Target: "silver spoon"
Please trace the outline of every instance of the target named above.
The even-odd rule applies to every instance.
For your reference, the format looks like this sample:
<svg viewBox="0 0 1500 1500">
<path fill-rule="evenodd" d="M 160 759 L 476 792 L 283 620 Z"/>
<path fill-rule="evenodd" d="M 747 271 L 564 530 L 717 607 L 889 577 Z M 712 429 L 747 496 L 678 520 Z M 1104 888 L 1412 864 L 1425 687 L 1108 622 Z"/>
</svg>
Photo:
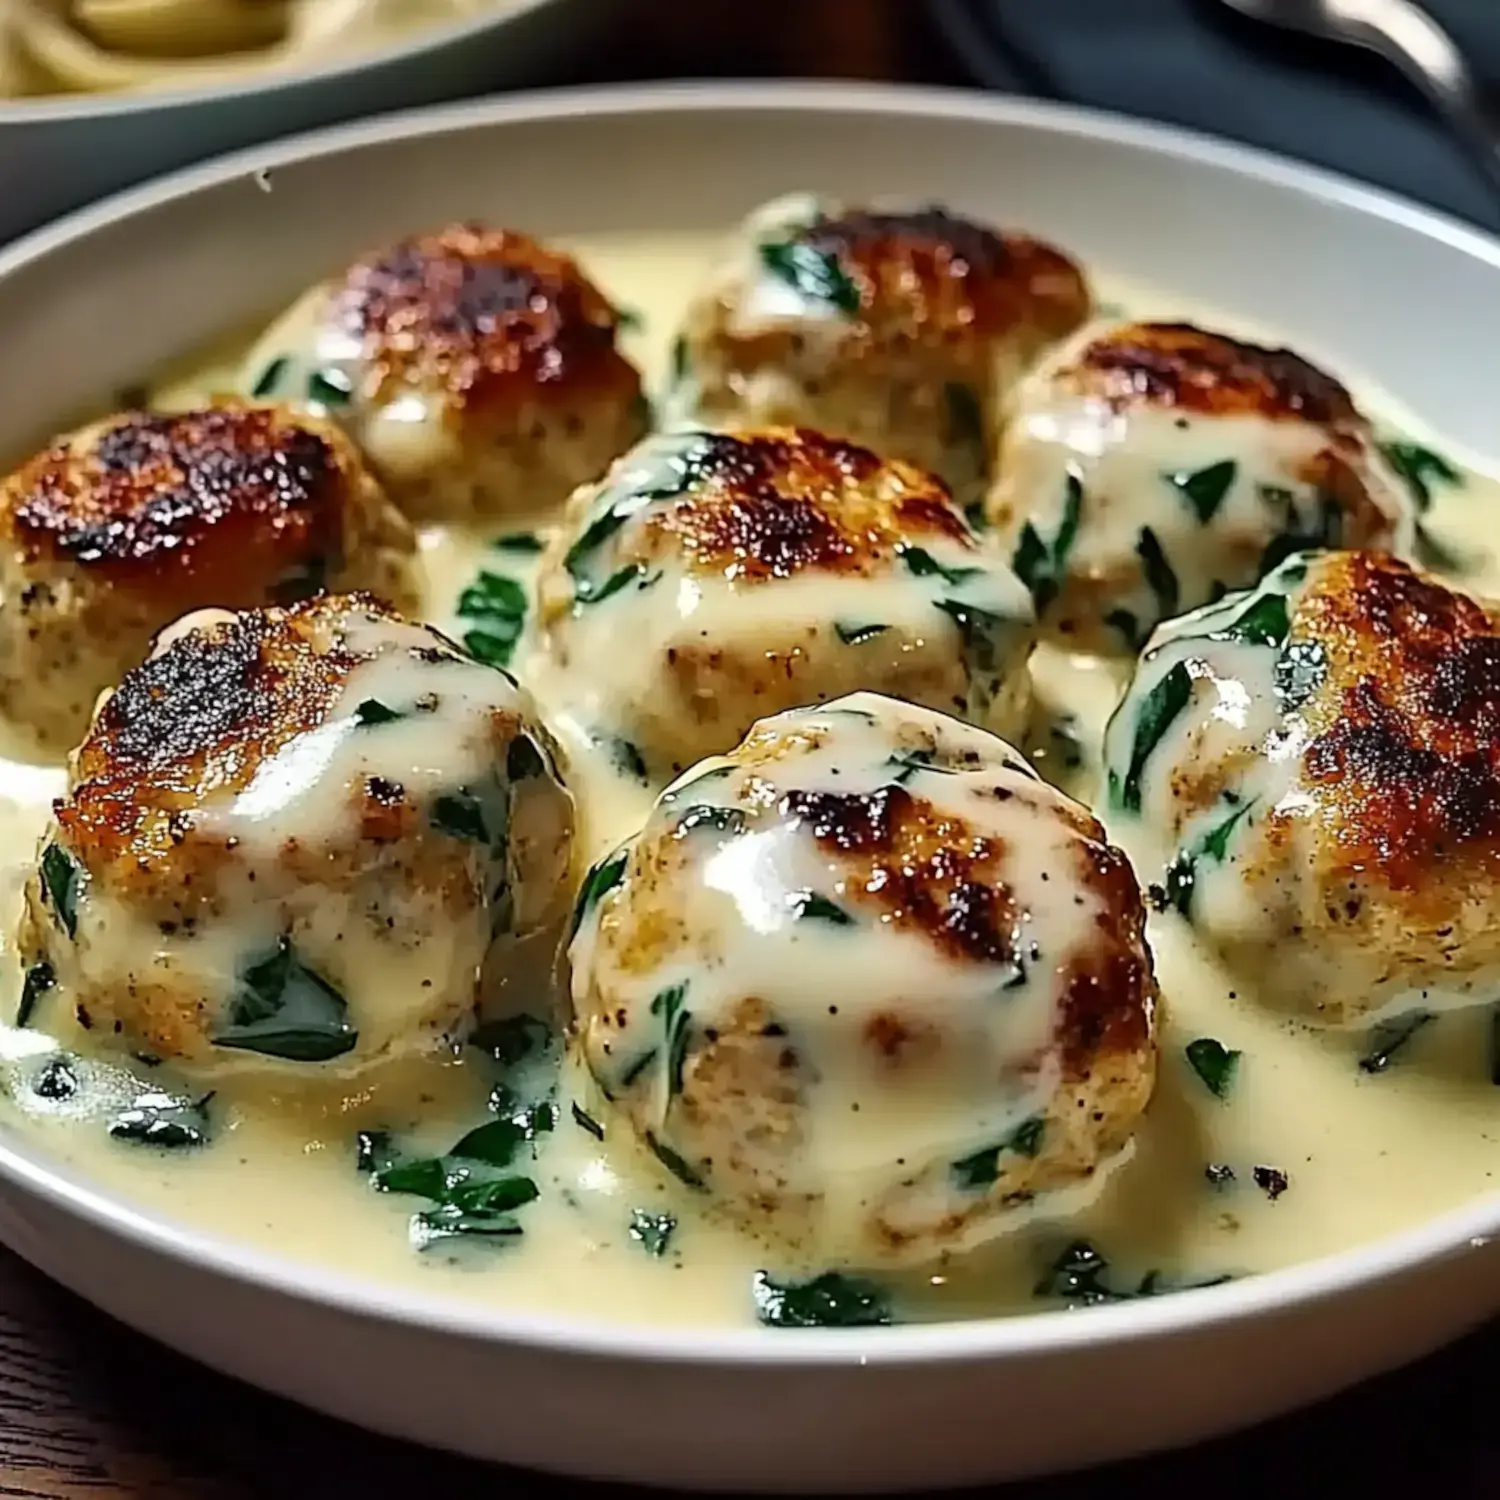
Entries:
<svg viewBox="0 0 1500 1500">
<path fill-rule="evenodd" d="M 1488 95 L 1451 35 L 1412 0 L 1222 0 L 1227 6 L 1251 19 L 1376 51 L 1397 66 L 1424 92 L 1474 156 L 1500 193 L 1500 101 Z"/>
</svg>

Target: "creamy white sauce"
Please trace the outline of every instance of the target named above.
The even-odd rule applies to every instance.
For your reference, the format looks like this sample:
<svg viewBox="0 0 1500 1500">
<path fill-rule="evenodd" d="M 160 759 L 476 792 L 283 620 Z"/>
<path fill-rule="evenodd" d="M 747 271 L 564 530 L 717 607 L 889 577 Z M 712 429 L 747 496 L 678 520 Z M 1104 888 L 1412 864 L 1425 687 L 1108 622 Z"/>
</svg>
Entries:
<svg viewBox="0 0 1500 1500">
<path fill-rule="evenodd" d="M 1500 1100 L 1488 1074 L 1485 1013 L 1444 1016 L 1378 1076 L 1356 1066 L 1367 1039 L 1310 1030 L 1263 1007 L 1199 948 L 1188 926 L 1169 913 L 1149 924 L 1163 996 L 1161 1082 L 1131 1158 L 1075 1218 L 1048 1223 L 1067 1204 L 1043 1204 L 1036 1223 L 959 1261 L 891 1278 L 907 1315 L 951 1317 L 1031 1309 L 1038 1273 L 1066 1240 L 1086 1236 L 1128 1277 L 1153 1269 L 1187 1279 L 1264 1270 L 1357 1245 L 1493 1191 L 1500 1166 Z M 37 1034 L 0 1031 L 0 1064 L 15 1096 L 3 1114 L 24 1139 L 144 1207 L 292 1258 L 473 1303 L 526 1306 L 618 1321 L 724 1325 L 752 1319 L 751 1276 L 762 1267 L 791 1274 L 822 1269 L 713 1215 L 619 1129 L 602 1145 L 571 1117 L 570 1102 L 604 1119 L 592 1081 L 564 1067 L 557 1124 L 531 1170 L 541 1195 L 518 1212 L 525 1234 L 499 1248 L 414 1253 L 406 1227 L 420 1200 L 376 1193 L 354 1169 L 354 1132 L 384 1127 L 410 1149 L 442 1150 L 483 1119 L 489 1072 L 478 1060 L 397 1064 L 347 1094 L 291 1085 L 269 1098 L 227 1085 L 213 1104 L 216 1139 L 200 1151 L 154 1152 L 107 1139 L 101 1116 L 129 1092 L 119 1079 L 81 1106 L 39 1098 L 29 1086 L 44 1062 Z M 685 294 L 703 275 L 716 246 L 690 237 L 621 236 L 576 245 L 584 265 L 618 301 L 643 313 L 646 327 L 626 340 L 658 394 L 667 382 L 670 343 Z M 565 751 L 567 780 L 579 804 L 578 859 L 588 862 L 639 827 L 657 789 L 620 770 L 586 725 L 559 709 L 558 684 L 521 669 Z M 1092 799 L 1101 731 L 1121 687 L 1121 667 L 1042 647 L 1035 668 L 1039 703 L 1072 719 L 1082 762 L 1073 768 L 1067 740 L 1037 732 L 1039 764 Z M 0 877 L 9 945 L 17 896 L 61 770 L 12 760 L 0 769 L 0 846 L 11 852 Z M 458 637 L 475 623 L 455 617 L 456 598 L 480 567 L 524 578 L 533 560 L 490 549 L 487 538 L 435 530 L 422 538 L 428 618 Z M 1500 592 L 1500 575 L 1484 539 L 1499 489 L 1476 478 L 1439 496 L 1428 527 L 1475 562 L 1463 585 Z M 1231 1098 L 1215 1099 L 1183 1058 L 1187 1042 L 1206 1035 L 1243 1054 Z M 165 397 L 178 403 L 230 385 L 245 344 L 166 383 Z M 1138 314 L 1214 318 L 1162 295 L 1104 284 L 1104 294 Z M 633 1210 L 673 1214 L 679 1222 L 665 1256 L 650 1256 L 631 1231 Z M 1366 398 L 1382 425 L 1426 440 L 1416 422 L 1378 398 Z M 551 1013 L 556 999 L 537 986 L 513 997 L 515 1009 Z M 1278 1168 L 1289 1184 L 1275 1201 L 1253 1180 L 1255 1167 Z M 1235 1180 L 1217 1189 L 1204 1179 L 1207 1163 L 1231 1166 Z"/>
</svg>

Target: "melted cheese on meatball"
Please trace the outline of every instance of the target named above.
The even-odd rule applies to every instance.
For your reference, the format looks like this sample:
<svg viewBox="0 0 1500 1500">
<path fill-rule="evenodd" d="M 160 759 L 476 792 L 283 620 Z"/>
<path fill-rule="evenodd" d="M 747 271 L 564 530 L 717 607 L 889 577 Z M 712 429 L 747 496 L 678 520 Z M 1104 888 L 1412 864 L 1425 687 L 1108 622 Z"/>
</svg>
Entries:
<svg viewBox="0 0 1500 1500">
<path fill-rule="evenodd" d="M 492 944 L 540 927 L 556 912 L 570 851 L 571 803 L 554 774 L 550 744 L 527 694 L 502 674 L 474 663 L 431 629 L 410 624 L 369 598 L 333 596 L 288 609 L 188 617 L 100 708 L 43 842 L 19 937 L 50 1027 L 88 1051 L 99 1045 L 170 1059 L 199 1072 L 263 1063 L 335 1063 L 341 1071 L 399 1052 L 424 1051 L 461 1036 L 472 1022 Z"/>
<path fill-rule="evenodd" d="M 1017 389 L 985 508 L 1001 545 L 1033 592 L 1046 633 L 1076 647 L 1135 652 L 1158 621 L 1255 582 L 1269 566 L 1301 547 L 1339 546 L 1408 549 L 1413 541 L 1413 512 L 1408 490 L 1381 455 L 1368 422 L 1339 382 L 1289 350 L 1260 347 L 1186 324 L 1130 323 L 1086 330 L 1048 359 Z"/>
<path fill-rule="evenodd" d="M 620 461 L 601 485 L 576 497 L 539 580 L 539 608 L 547 665 L 566 676 L 574 714 L 585 727 L 628 742 L 648 769 L 680 768 L 705 754 L 725 751 L 759 717 L 799 703 L 828 699 L 859 688 L 877 688 L 1019 734 L 1029 699 L 1030 607 L 1023 588 L 972 532 L 942 483 L 908 465 L 883 462 L 866 449 L 802 429 L 713 434 L 689 429 L 654 436 Z"/>
<path fill-rule="evenodd" d="M 838 1264 L 930 1260 L 1000 1232 L 1036 1194 L 1088 1179 L 1124 1147 L 1152 1092 L 1154 978 L 1142 935 L 1143 911 L 1130 867 L 1083 808 L 1048 786 L 1003 742 L 946 717 L 869 693 L 762 722 L 728 759 L 694 769 L 661 797 L 640 835 L 592 871 L 585 883 L 571 955 L 579 1043 L 603 1094 L 673 1174 Z"/>
<path fill-rule="evenodd" d="M 1292 558 L 1251 594 L 1237 595 L 1157 631 L 1108 734 L 1110 798 L 1125 814 L 1137 814 L 1177 849 L 1164 875 L 1164 898 L 1254 979 L 1261 998 L 1327 1024 L 1364 1024 L 1401 1011 L 1491 1003 L 1500 974 L 1500 924 L 1494 916 L 1500 831 L 1500 614 L 1378 553 L 1336 553 Z"/>
</svg>

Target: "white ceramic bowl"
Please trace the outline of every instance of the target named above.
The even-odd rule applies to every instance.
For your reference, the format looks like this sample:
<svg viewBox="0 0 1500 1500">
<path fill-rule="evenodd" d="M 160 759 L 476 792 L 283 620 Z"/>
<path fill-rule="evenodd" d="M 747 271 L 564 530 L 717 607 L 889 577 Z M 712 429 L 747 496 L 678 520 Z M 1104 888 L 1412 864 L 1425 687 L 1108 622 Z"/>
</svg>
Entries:
<svg viewBox="0 0 1500 1500">
<path fill-rule="evenodd" d="M 498 13 L 412 32 L 377 50 L 307 69 L 237 75 L 213 87 L 142 93 L 71 94 L 20 100 L 0 99 L 0 243 L 76 207 L 151 176 L 219 153 L 301 130 L 390 110 L 484 93 L 546 78 L 547 70 L 593 34 L 605 17 L 620 8 L 616 0 L 516 0 Z"/>
<path fill-rule="evenodd" d="M 1057 237 L 1088 260 L 1297 332 L 1299 340 L 1374 376 L 1418 413 L 1483 455 L 1498 459 L 1492 353 L 1500 344 L 1500 244 L 1399 200 L 1242 149 L 1093 113 L 950 93 L 802 85 L 596 91 L 509 98 L 389 119 L 243 154 L 101 205 L 0 254 L 0 316 L 9 380 L 0 413 L 0 450 L 9 450 L 166 356 L 270 305 L 359 247 L 421 224 L 488 210 L 543 233 L 721 225 L 791 182 L 845 194 L 933 199 Z M 839 1331 L 641 1331 L 454 1305 L 294 1265 L 146 1215 L 53 1167 L 23 1141 L 0 1137 L 0 1237 L 37 1265 L 120 1318 L 215 1366 L 359 1424 L 481 1456 L 595 1476 L 717 1489 L 880 1490 L 991 1480 L 1179 1444 L 1273 1414 L 1432 1348 L 1500 1308 L 1500 1197 L 1493 1195 L 1416 1230 L 1336 1257 L 1206 1291 L 1080 1312 L 935 1326 Z M 251 173 L 274 167 L 274 192 L 257 192 Z"/>
</svg>

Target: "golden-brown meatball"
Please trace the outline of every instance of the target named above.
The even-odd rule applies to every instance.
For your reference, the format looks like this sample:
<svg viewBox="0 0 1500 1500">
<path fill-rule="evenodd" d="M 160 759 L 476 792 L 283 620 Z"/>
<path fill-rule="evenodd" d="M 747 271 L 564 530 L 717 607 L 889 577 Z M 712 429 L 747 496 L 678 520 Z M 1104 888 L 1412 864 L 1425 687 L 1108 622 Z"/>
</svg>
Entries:
<svg viewBox="0 0 1500 1500">
<path fill-rule="evenodd" d="M 1001 561 L 974 536 L 943 483 L 907 464 L 882 461 L 867 449 L 803 429 L 716 432 L 682 430 L 655 435 L 620 460 L 600 484 L 577 495 L 543 567 L 538 591 L 544 650 L 565 678 L 579 718 L 635 745 L 648 765 L 677 768 L 732 746 L 758 717 L 867 687 L 964 715 L 1003 732 L 1020 732 L 1029 702 L 1030 605 L 1024 590 Z"/>
<path fill-rule="evenodd" d="M 18 946 L 29 971 L 21 1021 L 42 1024 L 76 1047 L 145 1052 L 203 1076 L 235 1067 L 323 1063 L 339 1074 L 391 1055 L 425 1052 L 460 1037 L 471 1022 L 492 944 L 537 930 L 557 914 L 569 856 L 573 812 L 529 696 L 504 674 L 476 663 L 431 629 L 408 622 L 367 596 L 328 596 L 286 609 L 204 613 L 182 620 L 103 703 L 77 755 L 28 887 Z"/>
<path fill-rule="evenodd" d="M 0 714 L 33 730 L 46 749 L 67 749 L 83 735 L 96 696 L 144 657 L 155 632 L 183 612 L 213 604 L 233 608 L 292 601 L 328 587 L 368 589 L 401 604 L 414 601 L 414 538 L 342 433 L 328 422 L 275 405 L 230 403 L 168 415 L 128 411 L 59 439 L 8 477 L 0 492 Z"/>
<path fill-rule="evenodd" d="M 1387 555 L 1339 552 L 1293 557 L 1250 593 L 1236 595 L 1158 630 L 1110 727 L 1106 748 L 1113 804 L 1176 852 L 1163 879 L 1166 898 L 1242 972 L 1245 985 L 1266 1002 L 1328 1025 L 1366 1024 L 1403 1011 L 1492 1003 L 1500 975 L 1500 610 L 1458 594 Z"/>
<path fill-rule="evenodd" d="M 1133 653 L 1159 621 L 1256 582 L 1266 569 L 1301 547 L 1342 546 L 1405 550 L 1414 538 L 1410 494 L 1380 452 L 1370 425 L 1340 382 L 1287 349 L 1264 348 L 1186 324 L 1125 323 L 1087 329 L 1043 361 L 1015 392 L 986 509 L 1000 545 L 1034 595 L 1045 633 L 1075 646 Z"/>
<path fill-rule="evenodd" d="M 679 357 L 681 386 L 673 405 L 707 425 L 799 424 L 819 428 L 938 472 L 964 499 L 983 473 L 990 430 L 1013 383 L 1046 345 L 1070 332 L 1088 316 L 1091 296 L 1080 269 L 1062 251 L 1024 235 L 992 229 L 935 207 L 883 212 L 794 194 L 761 207 L 745 224 L 729 257 L 686 314 Z"/>
<path fill-rule="evenodd" d="M 346 425 L 402 510 L 416 519 L 481 520 L 504 514 L 536 513 L 561 503 L 578 484 L 597 478 L 611 459 L 647 430 L 649 415 L 638 372 L 616 347 L 619 315 L 572 258 L 515 231 L 458 223 L 369 253 L 332 280 L 314 287 L 263 335 L 244 368 L 245 389 L 308 405 Z"/>
<path fill-rule="evenodd" d="M 1153 1092 L 1155 987 L 1139 892 L 1129 866 L 1085 809 L 1041 781 L 1014 750 L 985 732 L 924 709 L 867 693 L 764 720 L 728 758 L 696 767 L 663 794 L 639 835 L 589 873 L 580 898 L 571 952 L 577 1045 L 611 1109 L 672 1173 L 750 1224 L 831 1265 L 919 1263 L 957 1252 L 1015 1226 L 1033 1197 L 1087 1180 L 1121 1156 Z"/>
</svg>

